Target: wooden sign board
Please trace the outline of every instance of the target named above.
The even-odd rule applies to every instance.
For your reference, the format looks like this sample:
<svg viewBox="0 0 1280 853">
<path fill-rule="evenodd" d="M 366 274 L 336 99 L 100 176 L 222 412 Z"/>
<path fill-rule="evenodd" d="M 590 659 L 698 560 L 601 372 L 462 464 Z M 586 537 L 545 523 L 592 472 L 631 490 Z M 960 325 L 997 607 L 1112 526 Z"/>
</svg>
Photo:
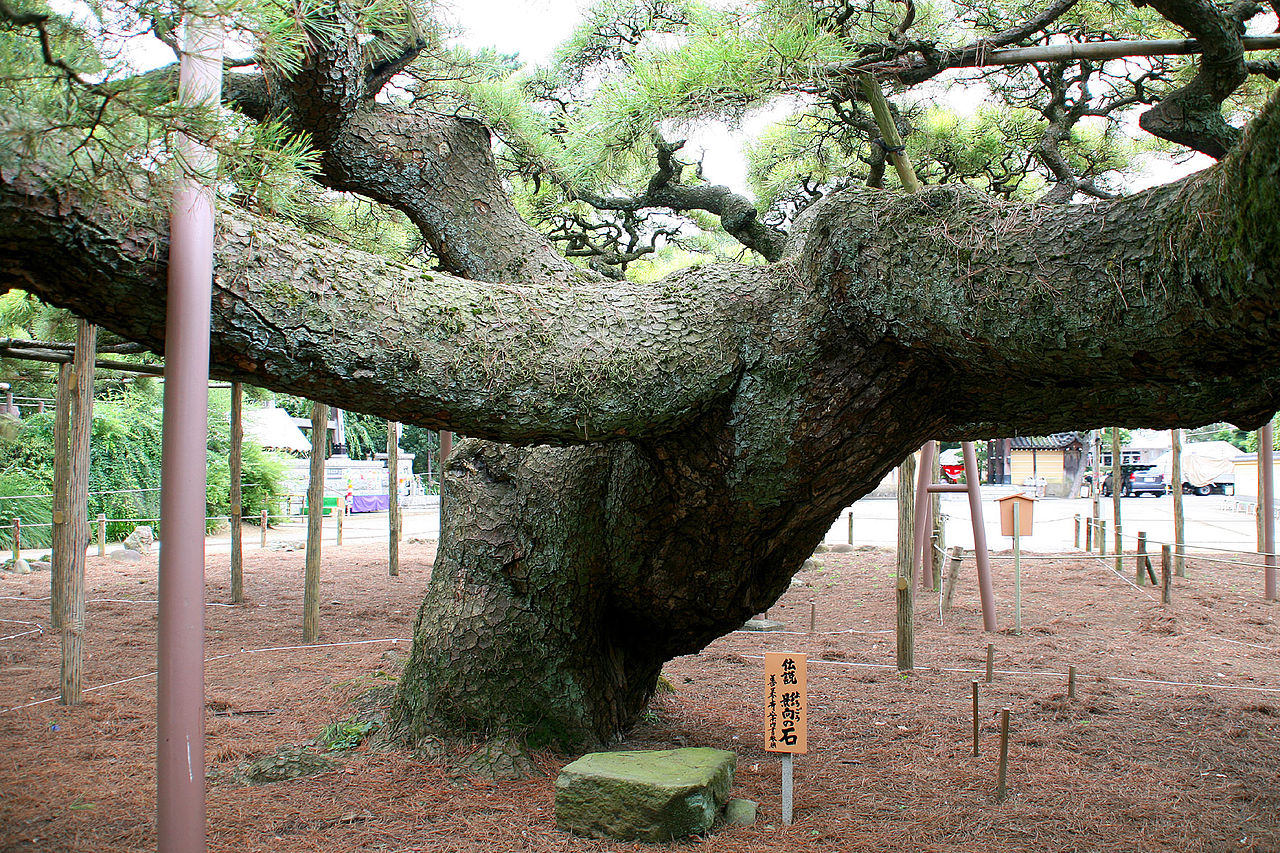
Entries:
<svg viewBox="0 0 1280 853">
<path fill-rule="evenodd" d="M 766 711 L 766 725 L 765 738 L 767 751 L 786 753 L 807 753 L 807 656 L 803 654 L 765 653 Z"/>
</svg>

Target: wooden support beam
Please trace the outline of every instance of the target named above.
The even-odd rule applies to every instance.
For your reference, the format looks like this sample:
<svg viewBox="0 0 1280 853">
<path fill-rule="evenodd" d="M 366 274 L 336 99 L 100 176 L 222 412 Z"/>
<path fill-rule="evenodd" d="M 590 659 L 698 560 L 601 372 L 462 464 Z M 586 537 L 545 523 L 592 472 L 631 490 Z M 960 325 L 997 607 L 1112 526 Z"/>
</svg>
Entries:
<svg viewBox="0 0 1280 853">
<path fill-rule="evenodd" d="M 399 547 L 401 532 L 398 471 L 399 467 L 399 450 L 398 443 L 400 426 L 398 422 L 387 421 L 388 496 L 389 552 L 388 568 L 390 576 L 399 576 Z"/>
<path fill-rule="evenodd" d="M 243 385 L 236 381 L 231 387 L 230 430 L 230 454 L 229 458 L 230 478 L 230 529 L 231 541 L 230 566 L 231 602 L 237 604 L 244 602 L 243 587 L 242 492 L 243 403 Z"/>
<path fill-rule="evenodd" d="M 78 323 L 76 345 L 72 367 L 72 404 L 70 436 L 71 455 L 67 494 L 69 520 L 67 542 L 70 552 L 62 600 L 60 701 L 66 705 L 80 704 L 82 695 L 83 639 L 85 620 L 85 566 L 89 532 L 87 513 L 90 470 L 90 448 L 92 428 L 94 362 L 96 351 L 96 327 L 81 318 Z"/>
<path fill-rule="evenodd" d="M 72 547 L 71 543 L 68 493 L 70 470 L 70 424 L 72 367 L 69 362 L 59 365 L 55 405 L 55 417 L 53 434 L 54 452 L 54 479 L 51 527 L 52 546 L 50 619 L 53 631 L 61 630 L 64 610 L 63 598 L 70 569 Z"/>
<path fill-rule="evenodd" d="M 327 445 L 328 406 L 324 403 L 312 402 L 311 446 L 308 492 L 308 525 L 304 579 L 303 618 L 303 643 L 315 643 L 319 637 L 319 578 L 324 499 L 325 460 Z"/>
</svg>

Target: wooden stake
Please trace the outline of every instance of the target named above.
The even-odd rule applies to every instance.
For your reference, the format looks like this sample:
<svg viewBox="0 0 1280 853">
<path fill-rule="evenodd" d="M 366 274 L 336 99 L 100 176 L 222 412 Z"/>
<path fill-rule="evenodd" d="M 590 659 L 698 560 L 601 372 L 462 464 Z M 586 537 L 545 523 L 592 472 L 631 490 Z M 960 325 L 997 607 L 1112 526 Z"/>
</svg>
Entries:
<svg viewBox="0 0 1280 853">
<path fill-rule="evenodd" d="M 81 318 L 78 322 L 71 385 L 73 391 L 70 436 L 70 460 L 67 495 L 67 506 L 70 554 L 62 602 L 61 643 L 62 659 L 60 685 L 60 702 L 65 705 L 75 705 L 81 703 L 82 691 L 83 640 L 85 618 L 85 574 L 86 548 L 89 538 L 87 511 L 89 485 L 94 381 L 94 363 L 96 359 L 96 327 Z"/>
<path fill-rule="evenodd" d="M 269 517 L 268 510 L 262 509 L 260 519 L 260 547 L 265 550 L 268 545 L 268 539 Z"/>
<path fill-rule="evenodd" d="M 55 406 L 54 441 L 54 479 L 51 526 L 52 548 L 50 621 L 53 630 L 61 630 L 64 610 L 63 601 L 73 550 L 70 525 L 68 496 L 70 469 L 70 418 L 73 368 L 69 362 L 59 366 Z"/>
<path fill-rule="evenodd" d="M 1140 586 L 1145 585 L 1146 575 L 1144 564 L 1144 560 L 1146 556 L 1146 532 L 1141 530 L 1138 534 L 1137 549 L 1135 560 L 1137 580 L 1137 584 Z"/>
<path fill-rule="evenodd" d="M 315 402 L 312 407 L 310 474 L 307 496 L 308 504 L 308 526 L 304 583 L 303 620 L 303 643 L 315 643 L 319 636 L 319 577 L 323 513 L 323 498 L 325 459 L 327 443 L 328 408 L 326 404 Z"/>
<path fill-rule="evenodd" d="M 1184 554 L 1185 532 L 1184 497 L 1182 489 L 1182 429 L 1171 429 L 1171 485 L 1173 500 L 1174 541 L 1176 550 L 1175 570 L 1178 577 L 1185 577 L 1185 558 Z"/>
<path fill-rule="evenodd" d="M 909 454 L 898 469 L 897 504 L 898 515 L 897 544 L 897 575 L 896 588 L 897 624 L 896 664 L 899 671 L 913 670 L 914 664 L 914 580 L 912 576 L 914 541 L 913 530 L 915 495 L 916 459 L 914 454 Z"/>
<path fill-rule="evenodd" d="M 21 519 L 16 517 L 11 519 L 12 527 L 12 551 L 14 564 L 21 556 Z"/>
<path fill-rule="evenodd" d="M 242 494 L 243 396 L 243 385 L 233 381 L 231 389 L 231 406 L 230 415 L 231 423 L 229 467 L 230 471 L 230 528 L 231 542 L 230 565 L 231 602 L 237 604 L 244 602 L 243 587 Z"/>
<path fill-rule="evenodd" d="M 1161 599 L 1163 604 L 1171 604 L 1172 551 L 1172 547 L 1166 543 L 1161 550 Z"/>
<path fill-rule="evenodd" d="M 104 557 L 106 554 L 106 517 L 104 513 L 99 513 L 96 520 L 98 557 Z"/>
<path fill-rule="evenodd" d="M 990 684 L 993 680 L 994 672 L 994 645 L 990 643 L 987 646 L 986 675 L 986 682 Z"/>
<path fill-rule="evenodd" d="M 1076 550 L 1080 550 L 1081 537 L 1082 518 L 1080 514 L 1076 514 L 1074 520 L 1074 531 L 1073 546 Z"/>
<path fill-rule="evenodd" d="M 1000 738 L 1000 753 L 997 784 L 996 801 L 1001 802 L 1006 798 L 1007 792 L 1006 780 L 1007 776 L 1009 729 L 1009 721 L 1010 709 L 1004 707 L 1001 711 Z"/>
<path fill-rule="evenodd" d="M 1106 531 L 1107 523 L 1105 519 L 1097 519 L 1098 528 L 1097 543 L 1099 556 L 1105 556 L 1106 552 Z"/>
<path fill-rule="evenodd" d="M 848 544 L 852 545 L 854 540 L 854 519 L 853 510 L 851 506 L 848 517 L 848 536 L 847 534 Z"/>
<path fill-rule="evenodd" d="M 979 683 L 976 679 L 971 682 L 972 706 L 972 723 L 973 745 L 973 753 L 974 757 L 979 756 Z"/>
<path fill-rule="evenodd" d="M 929 559 L 927 563 L 929 571 L 931 589 L 935 591 L 941 589 L 943 557 L 942 543 L 937 532 L 934 532 L 929 540 Z"/>
<path fill-rule="evenodd" d="M 1071 664 L 1068 668 L 1067 699 L 1074 699 L 1076 695 L 1076 667 Z"/>
<path fill-rule="evenodd" d="M 1091 553 L 1093 549 L 1094 529 L 1095 519 L 1091 518 L 1086 520 L 1085 531 L 1085 538 L 1084 551 Z"/>
<path fill-rule="evenodd" d="M 942 609 L 944 614 L 949 612 L 952 606 L 956 588 L 960 575 L 962 556 L 962 547 L 957 545 L 952 548 L 946 582 L 944 591 Z"/>
<path fill-rule="evenodd" d="M 399 547 L 401 528 L 399 498 L 398 455 L 399 423 L 387 421 L 388 494 L 389 556 L 388 564 L 389 576 L 399 576 Z"/>
<path fill-rule="evenodd" d="M 816 602 L 811 602 L 810 608 L 809 629 L 809 633 L 811 634 L 815 633 L 816 625 Z"/>
<path fill-rule="evenodd" d="M 340 547 L 343 543 L 343 535 L 344 519 L 346 512 L 345 496 L 339 494 L 337 506 L 335 506 L 336 526 L 336 545 Z"/>
</svg>

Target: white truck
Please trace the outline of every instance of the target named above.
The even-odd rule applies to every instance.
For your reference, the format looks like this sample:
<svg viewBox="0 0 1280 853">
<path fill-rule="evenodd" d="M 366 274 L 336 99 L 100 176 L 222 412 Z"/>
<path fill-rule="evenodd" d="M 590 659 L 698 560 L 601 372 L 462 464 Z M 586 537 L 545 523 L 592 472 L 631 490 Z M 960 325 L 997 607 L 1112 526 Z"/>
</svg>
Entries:
<svg viewBox="0 0 1280 853">
<path fill-rule="evenodd" d="M 1182 489 L 1184 494 L 1208 495 L 1213 494 L 1229 495 L 1235 492 L 1234 468 L 1233 461 L 1242 451 L 1226 441 L 1208 441 L 1185 444 L 1182 449 L 1181 461 Z M 1154 465 L 1165 475 L 1166 481 L 1172 483 L 1172 452 L 1162 455 Z"/>
</svg>

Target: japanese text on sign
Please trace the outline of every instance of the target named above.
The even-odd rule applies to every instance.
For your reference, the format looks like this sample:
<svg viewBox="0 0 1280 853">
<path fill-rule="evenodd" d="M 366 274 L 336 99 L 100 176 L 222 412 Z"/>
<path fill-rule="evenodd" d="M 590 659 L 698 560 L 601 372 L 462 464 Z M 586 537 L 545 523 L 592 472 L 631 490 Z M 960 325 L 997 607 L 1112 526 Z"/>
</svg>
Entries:
<svg viewBox="0 0 1280 853">
<path fill-rule="evenodd" d="M 781 653 L 765 653 L 766 706 L 766 750 L 774 752 L 807 753 L 807 656 L 803 654 Z"/>
</svg>

